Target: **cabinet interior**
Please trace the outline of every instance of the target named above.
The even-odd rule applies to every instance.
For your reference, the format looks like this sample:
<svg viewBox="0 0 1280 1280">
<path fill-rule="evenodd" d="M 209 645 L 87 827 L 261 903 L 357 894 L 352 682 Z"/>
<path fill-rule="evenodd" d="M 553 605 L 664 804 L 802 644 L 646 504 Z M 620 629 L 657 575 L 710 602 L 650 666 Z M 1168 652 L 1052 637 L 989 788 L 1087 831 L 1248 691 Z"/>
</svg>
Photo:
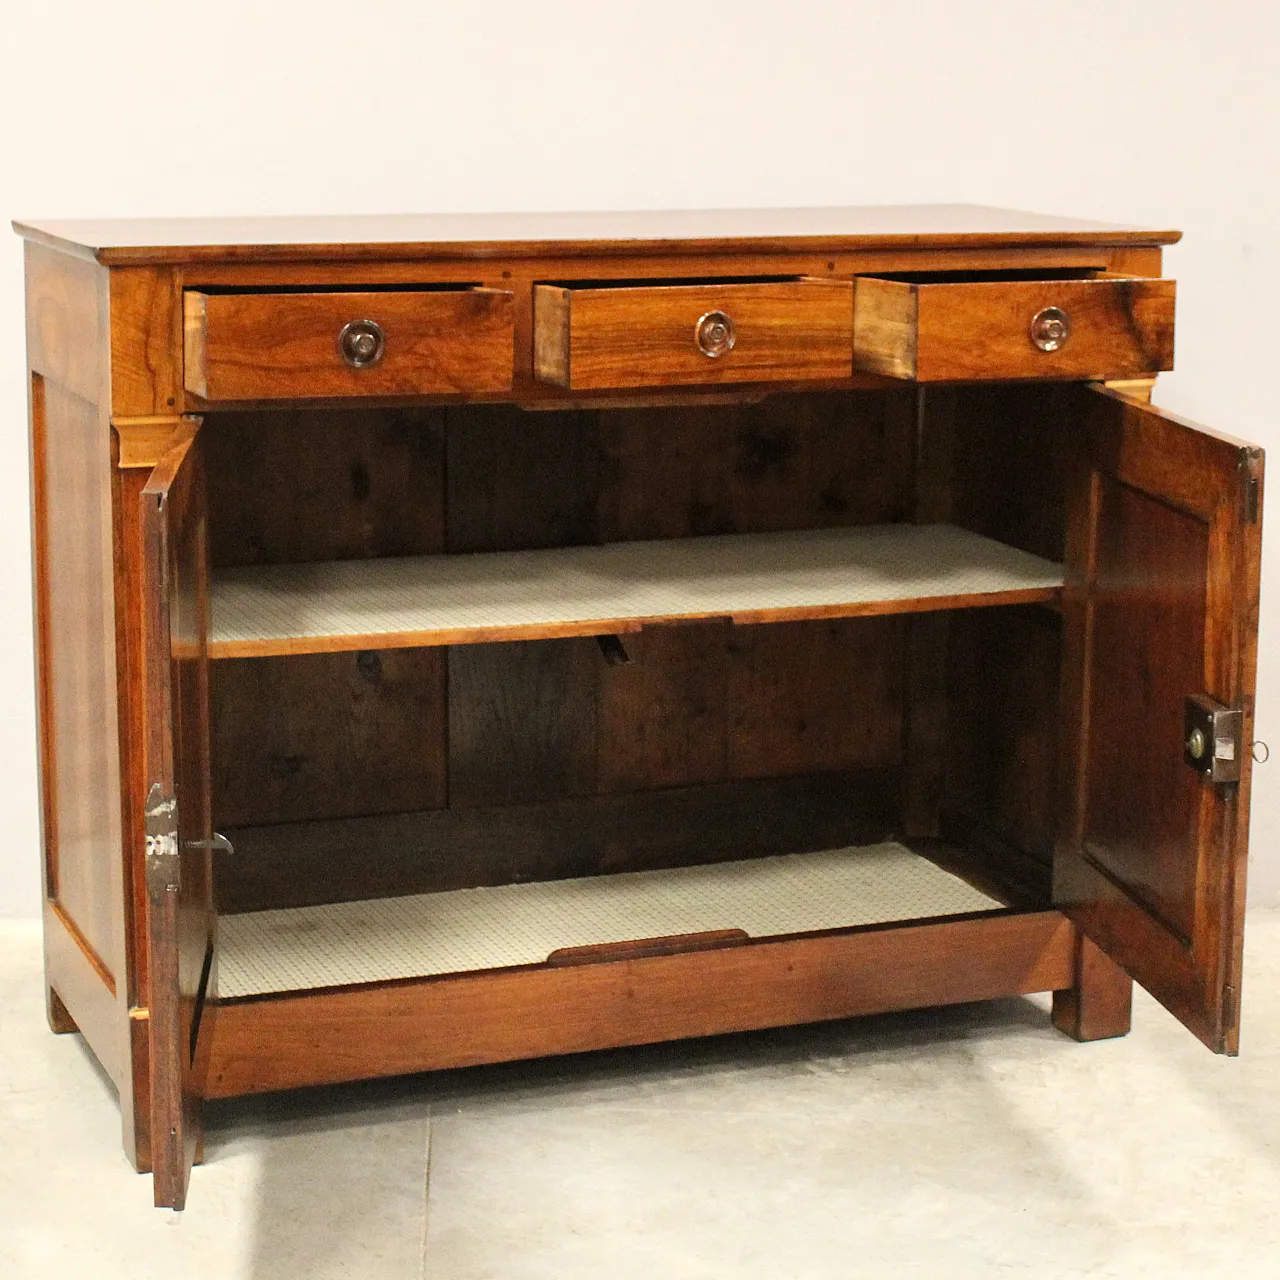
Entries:
<svg viewBox="0 0 1280 1280">
<path fill-rule="evenodd" d="M 211 663 L 213 818 L 236 846 L 215 868 L 225 973 L 245 948 L 359 927 L 411 940 L 447 910 L 482 933 L 507 910 L 542 922 L 561 918 L 555 884 L 592 876 L 614 880 L 567 890 L 609 912 L 609 892 L 677 896 L 718 863 L 775 905 L 780 855 L 815 855 L 783 866 L 802 879 L 832 871 L 832 850 L 880 884 L 923 875 L 926 888 L 845 918 L 765 916 L 783 934 L 983 910 L 1038 909 L 1049 904 L 1062 628 L 1054 589 L 1027 603 L 920 609 L 906 589 L 876 613 L 739 625 L 723 617 L 494 643 L 349 643 L 292 655 L 219 657 L 218 585 L 260 568 L 866 527 L 945 523 L 1061 566 L 1064 556 L 1064 487 L 1079 432 L 1059 386 L 1001 386 L 783 393 L 752 402 L 530 412 L 511 405 L 210 412 L 204 420 L 216 660 Z M 230 996 L 421 973 L 361 970 L 351 978 L 295 953 L 289 979 L 236 977 Z M 672 908 L 674 926 L 642 937 L 688 936 L 690 946 L 728 944 L 745 921 Z M 497 952 L 493 968 L 628 940 L 570 923 L 544 955 Z M 484 887 L 495 895 L 419 898 Z"/>
</svg>

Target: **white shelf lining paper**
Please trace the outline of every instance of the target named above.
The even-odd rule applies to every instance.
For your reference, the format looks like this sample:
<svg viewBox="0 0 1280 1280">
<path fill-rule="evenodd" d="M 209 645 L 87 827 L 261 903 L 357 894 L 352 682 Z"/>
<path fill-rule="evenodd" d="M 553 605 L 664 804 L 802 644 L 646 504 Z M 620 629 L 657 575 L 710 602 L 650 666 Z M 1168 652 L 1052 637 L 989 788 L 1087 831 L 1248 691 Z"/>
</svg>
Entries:
<svg viewBox="0 0 1280 1280">
<path fill-rule="evenodd" d="M 225 916 L 219 922 L 218 996 L 222 999 L 537 964 L 558 949 L 730 929 L 765 937 L 997 909 L 1005 905 L 899 843 L 893 842 L 692 867 L 490 887 Z"/>
<path fill-rule="evenodd" d="M 219 571 L 212 586 L 212 637 L 215 644 L 248 644 L 283 639 L 447 631 L 683 616 L 731 616 L 761 611 L 865 604 L 1062 587 L 1064 571 L 1055 563 L 952 525 L 898 525 L 678 539 L 514 552 L 443 555 L 241 568 Z"/>
</svg>

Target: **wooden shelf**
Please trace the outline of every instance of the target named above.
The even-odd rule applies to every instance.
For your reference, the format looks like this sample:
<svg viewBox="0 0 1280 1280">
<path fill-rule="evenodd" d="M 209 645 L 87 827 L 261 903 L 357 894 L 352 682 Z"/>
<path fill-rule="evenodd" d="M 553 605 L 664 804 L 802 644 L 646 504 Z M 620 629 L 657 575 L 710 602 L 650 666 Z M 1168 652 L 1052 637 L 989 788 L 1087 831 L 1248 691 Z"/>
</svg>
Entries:
<svg viewBox="0 0 1280 1280">
<path fill-rule="evenodd" d="M 1054 599 L 1063 585 L 1062 566 L 951 525 L 898 525 L 724 536 L 540 550 L 236 568 L 214 574 L 210 656 L 228 658 L 624 633 L 655 622 L 724 618 L 746 624 L 1026 603 Z"/>
<path fill-rule="evenodd" d="M 578 963 L 636 954 L 626 945 L 663 940 L 677 950 L 760 938 L 995 910 L 1006 905 L 901 844 L 891 843 L 776 856 L 727 863 L 480 888 L 223 916 L 219 928 L 219 996 L 224 999 L 543 964 Z"/>
</svg>

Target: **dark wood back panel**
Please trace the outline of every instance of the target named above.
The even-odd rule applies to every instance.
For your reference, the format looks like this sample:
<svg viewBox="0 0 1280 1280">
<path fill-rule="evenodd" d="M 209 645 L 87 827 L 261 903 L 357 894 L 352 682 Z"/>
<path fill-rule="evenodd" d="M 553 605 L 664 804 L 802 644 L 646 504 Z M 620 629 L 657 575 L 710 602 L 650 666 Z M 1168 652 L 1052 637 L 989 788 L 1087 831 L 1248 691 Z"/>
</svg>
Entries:
<svg viewBox="0 0 1280 1280">
<path fill-rule="evenodd" d="M 948 649 L 946 724 L 942 751 L 945 782 L 942 815 L 942 832 L 957 843 L 984 853 L 993 874 L 1037 901 L 1047 902 L 1055 831 L 1055 791 L 1059 748 L 1059 688 L 1062 642 L 1061 617 L 1046 608 L 1028 607 L 965 611 L 952 615 Z"/>
<path fill-rule="evenodd" d="M 1047 901 L 1051 874 L 1060 726 L 1059 687 L 1062 656 L 1062 619 L 1049 608 L 1029 607 L 971 611 L 952 614 L 948 649 L 946 726 L 942 747 L 945 776 L 941 829 L 948 837 L 980 853 L 992 873 L 1033 902 Z M 1078 406 L 1070 386 L 1008 384 L 929 390 L 929 396 L 943 401 L 950 425 L 950 516 L 954 523 L 1055 560 L 1063 560 L 1066 519 L 1066 484 L 1083 446 Z"/>
<path fill-rule="evenodd" d="M 884 392 L 842 392 L 778 395 L 753 404 L 613 410 L 600 413 L 601 472 L 598 511 L 601 541 L 846 526 L 901 521 L 910 514 L 913 491 L 914 390 Z"/>
<path fill-rule="evenodd" d="M 1007 385 L 971 386 L 951 391 L 954 418 L 951 520 L 957 524 L 1058 562 L 1063 559 L 1066 522 L 1065 486 L 1072 458 L 1078 455 L 1082 443 L 1078 409 L 1070 396 L 1070 385 Z"/>
<path fill-rule="evenodd" d="M 489 885 L 691 865 L 872 842 L 887 838 L 896 828 L 896 773 L 860 770 L 711 784 L 620 794 L 588 795 L 535 804 L 503 804 L 260 826 L 233 831 L 237 856 L 226 860 L 217 884 L 221 911 L 244 911 Z"/>
<path fill-rule="evenodd" d="M 663 810 L 662 789 L 864 770 L 892 776 L 901 763 L 905 621 L 891 617 L 743 628 L 720 623 L 653 629 L 623 639 L 630 662 L 610 666 L 593 639 L 238 661 L 214 664 L 215 800 L 220 823 L 236 828 L 432 810 L 525 806 L 533 822 L 564 800 L 653 792 L 654 823 Z M 215 564 L 486 550 L 895 521 L 908 514 L 913 496 L 914 392 L 840 392 L 774 396 L 754 404 L 537 412 L 499 405 L 429 409 L 220 414 L 210 435 L 213 545 Z M 536 874 L 573 874 L 580 861 L 548 858 Z M 483 883 L 496 875 L 471 854 L 467 876 Z M 613 870 L 630 856 L 609 836 Z"/>
<path fill-rule="evenodd" d="M 444 499 L 447 516 L 446 549 L 455 553 L 595 544 L 599 539 L 598 504 L 600 457 L 598 413 L 590 410 L 529 412 L 509 404 L 450 408 L 447 412 L 447 473 Z"/>
<path fill-rule="evenodd" d="M 306 655 L 282 658 L 224 660 L 211 664 L 214 805 L 218 823 L 227 827 L 436 808 L 445 803 L 445 657 L 442 649 L 427 648 Z"/>
<path fill-rule="evenodd" d="M 208 414 L 202 432 L 208 459 L 211 555 L 214 568 L 265 563 L 286 563 L 434 553 L 445 549 L 443 409 L 282 410 Z"/>
</svg>

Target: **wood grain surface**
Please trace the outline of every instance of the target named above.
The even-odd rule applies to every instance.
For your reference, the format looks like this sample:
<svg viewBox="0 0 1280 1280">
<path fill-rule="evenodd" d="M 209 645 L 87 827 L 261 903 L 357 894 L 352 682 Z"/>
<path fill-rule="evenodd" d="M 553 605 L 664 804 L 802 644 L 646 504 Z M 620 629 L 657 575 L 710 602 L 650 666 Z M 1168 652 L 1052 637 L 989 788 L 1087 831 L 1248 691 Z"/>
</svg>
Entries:
<svg viewBox="0 0 1280 1280">
<path fill-rule="evenodd" d="M 1074 959 L 1075 972 L 1072 986 L 1054 993 L 1052 1015 L 1053 1025 L 1074 1039 L 1084 1042 L 1127 1035 L 1131 1027 L 1133 980 L 1087 936 L 1077 932 Z"/>
<path fill-rule="evenodd" d="M 515 350 L 511 293 L 487 288 L 416 291 L 316 293 L 202 293 L 189 289 L 184 296 L 185 376 L 187 390 L 209 402 L 246 401 L 320 397 L 409 396 L 437 393 L 500 392 L 510 388 Z M 385 335 L 385 352 L 374 364 L 356 369 L 344 360 L 338 341 L 346 324 L 366 320 L 378 325 Z"/>
<path fill-rule="evenodd" d="M 536 286 L 534 304 L 534 358 L 537 377 L 570 390 L 788 381 L 846 377 L 852 370 L 853 326 L 853 285 L 847 281 L 816 280 L 783 282 L 719 283 L 712 281 L 626 287 Z M 697 327 L 702 317 L 717 312 L 729 317 L 734 331 L 734 346 L 719 356 L 707 356 L 697 343 Z"/>
<path fill-rule="evenodd" d="M 117 676 L 120 654 L 115 595 L 117 532 L 113 517 L 114 470 L 109 415 L 109 332 L 108 273 L 91 264 L 31 243 L 26 248 L 27 342 L 29 389 L 33 596 L 45 962 L 46 1008 L 51 1025 L 65 1026 L 64 1010 L 118 1089 L 125 1153 L 140 1170 L 149 1166 L 149 1082 L 138 1076 L 139 1060 L 127 1013 L 136 996 L 134 973 L 138 960 L 131 886 L 131 849 L 121 806 L 125 788 Z"/>
<path fill-rule="evenodd" d="M 175 447 L 155 469 L 139 495 L 144 574 L 140 596 L 144 623 L 142 656 L 147 702 L 145 752 L 148 804 L 167 802 L 169 814 L 160 814 L 158 831 L 148 830 L 146 857 L 150 962 L 146 995 L 151 1086 L 153 1190 L 156 1207 L 182 1208 L 203 1130 L 198 1098 L 203 1090 L 201 1041 L 207 1042 L 209 1026 L 203 1015 L 216 929 L 209 841 L 211 833 L 208 667 L 208 547 L 202 449 L 197 435 Z"/>
<path fill-rule="evenodd" d="M 879 206 L 824 208 L 245 217 L 14 222 L 18 234 L 113 264 L 167 262 L 368 260 L 517 254 L 532 257 L 576 253 L 650 255 L 682 250 L 711 253 L 801 248 L 823 252 L 869 247 L 931 248 L 940 247 L 1110 245 L 1162 245 L 1176 242 L 1181 233 L 975 205 Z"/>
<path fill-rule="evenodd" d="M 226 1003 L 206 1028 L 214 1096 L 1052 989 L 1056 1025 L 1081 1040 L 1125 1031 L 1133 975 L 1215 1050 L 1237 1049 L 1250 760 L 1236 789 L 1209 789 L 1181 763 L 1180 700 L 1197 692 L 1240 706 L 1252 740 L 1262 477 L 1261 451 L 1073 380 L 1113 379 L 1141 396 L 1172 359 L 1174 284 L 1155 278 L 1177 233 L 965 206 L 26 223 L 37 636 L 49 1022 L 82 1031 L 120 1091 L 128 1150 L 141 1168 L 151 1160 L 149 1100 L 157 1097 L 157 1197 L 176 1204 L 195 1145 L 193 1020 L 206 910 L 147 911 L 140 804 L 165 718 L 155 704 L 165 667 L 181 736 L 215 714 L 213 801 L 241 848 L 217 884 L 222 905 L 245 910 L 742 858 L 922 831 L 953 841 L 964 878 L 1007 891 L 1023 913 L 749 943 L 737 937 L 648 941 L 631 954 L 593 949 L 522 970 Z M 144 552 L 142 490 L 171 496 L 183 573 L 195 566 L 200 511 L 173 468 L 147 472 L 208 404 L 209 545 L 214 565 L 238 573 L 314 573 L 318 564 L 595 552 L 638 542 L 848 532 L 936 520 L 1066 567 L 1066 588 L 928 596 L 922 585 L 858 605 L 630 612 L 430 632 L 431 645 L 502 639 L 510 644 L 423 648 L 424 632 L 348 629 L 319 652 L 229 661 L 201 688 L 197 590 L 165 597 L 177 625 L 166 650 L 154 545 Z M 336 335 L 357 317 L 384 324 L 387 355 L 365 371 L 342 363 Z M 714 362 L 693 347 L 693 323 L 716 308 L 736 319 L 738 345 Z M 1027 325 L 1047 305 L 1067 310 L 1074 332 L 1058 353 L 1035 350 Z M 179 745 L 172 782 L 191 795 L 208 786 L 208 758 Z M 291 652 L 301 637 L 288 627 L 256 653 Z"/>
<path fill-rule="evenodd" d="M 1079 380 L 1140 378 L 1173 367 L 1175 281 L 1163 279 L 973 280 L 926 283 L 858 277 L 855 301 L 855 366 L 863 370 L 923 382 L 1050 378 Z M 1072 331 L 1057 351 L 1040 351 L 1029 338 L 1032 319 L 1045 308 L 1058 308 L 1068 315 Z"/>
<path fill-rule="evenodd" d="M 566 966 L 541 966 L 483 974 L 223 1003 L 219 1007 L 206 1096 L 227 1097 L 276 1089 L 684 1038 L 1065 988 L 1073 981 L 1073 928 L 1059 913 L 1045 912 L 806 936 L 790 940 L 739 944 L 675 955 Z"/>
<path fill-rule="evenodd" d="M 1261 493 L 1261 452 L 1112 393 L 1075 389 L 1080 420 L 1087 428 L 1088 456 L 1071 477 L 1064 621 L 1062 728 L 1063 823 L 1054 850 L 1054 899 L 1100 947 L 1217 1052 L 1237 1052 L 1251 753 L 1242 745 L 1240 784 L 1214 787 L 1183 763 L 1183 700 L 1200 693 L 1244 711 L 1243 744 L 1250 743 L 1256 663 L 1260 518 L 1250 492 Z"/>
</svg>

